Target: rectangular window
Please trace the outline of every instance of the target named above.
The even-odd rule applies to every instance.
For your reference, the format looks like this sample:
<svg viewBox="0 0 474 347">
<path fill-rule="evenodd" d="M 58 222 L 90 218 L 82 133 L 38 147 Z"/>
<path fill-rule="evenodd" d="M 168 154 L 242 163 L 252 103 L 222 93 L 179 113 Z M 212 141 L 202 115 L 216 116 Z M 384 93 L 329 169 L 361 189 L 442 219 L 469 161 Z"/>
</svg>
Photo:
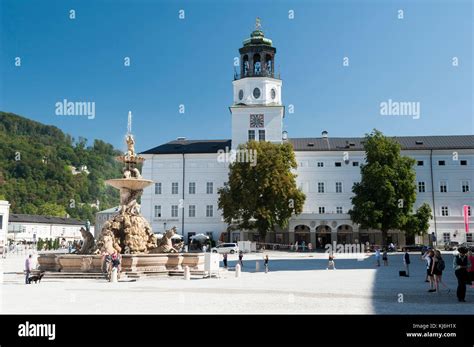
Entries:
<svg viewBox="0 0 474 347">
<path fill-rule="evenodd" d="M 440 192 L 442 193 L 446 193 L 447 191 L 447 185 L 446 181 L 441 181 L 440 184 Z"/>
<path fill-rule="evenodd" d="M 178 182 L 173 182 L 172 185 L 172 194 L 178 194 Z"/>
<path fill-rule="evenodd" d="M 319 214 L 324 214 L 325 212 L 325 207 L 321 206 L 319 208 Z"/>
<path fill-rule="evenodd" d="M 358 167 L 359 166 L 359 162 L 358 161 L 354 161 L 353 163 L 352 161 L 352 165 L 355 167 Z"/>
<path fill-rule="evenodd" d="M 462 181 L 462 191 L 463 193 L 468 192 L 470 191 L 469 182 L 470 181 Z"/>
<path fill-rule="evenodd" d="M 209 194 L 213 194 L 213 182 L 207 182 L 206 187 L 206 193 Z"/>
<path fill-rule="evenodd" d="M 196 206 L 194 205 L 189 205 L 189 217 L 195 217 Z"/>
<path fill-rule="evenodd" d="M 206 208 L 206 217 L 213 217 L 213 205 L 207 205 Z"/>
<path fill-rule="evenodd" d="M 342 193 L 342 182 L 336 182 L 336 193 Z"/>
<path fill-rule="evenodd" d="M 317 162 L 317 167 L 324 167 L 324 162 Z"/>
<path fill-rule="evenodd" d="M 471 214 L 471 206 L 468 206 L 468 215 L 470 218 Z M 464 213 L 461 214 L 464 215 Z"/>
<path fill-rule="evenodd" d="M 178 217 L 178 205 L 172 205 L 171 208 L 171 217 Z"/>
<path fill-rule="evenodd" d="M 467 165 L 467 160 L 461 160 L 460 163 L 460 165 L 465 166 Z"/>
<path fill-rule="evenodd" d="M 444 216 L 449 216 L 449 210 L 447 206 L 442 206 L 441 209 L 441 215 Z"/>
<path fill-rule="evenodd" d="M 255 130 L 248 130 L 248 139 L 249 141 L 254 140 L 255 140 Z"/>
<path fill-rule="evenodd" d="M 155 205 L 154 208 L 154 217 L 157 218 L 161 218 L 161 205 Z"/>
<path fill-rule="evenodd" d="M 443 160 L 439 160 L 438 163 L 439 166 L 445 166 L 445 161 Z"/>
<path fill-rule="evenodd" d="M 162 194 L 162 184 L 160 183 L 155 183 L 155 194 Z"/>
<path fill-rule="evenodd" d="M 3 215 L 0 215 L 0 230 L 4 229 L 3 228 Z"/>
<path fill-rule="evenodd" d="M 450 242 L 450 233 L 443 233 L 443 242 L 446 244 Z"/>
<path fill-rule="evenodd" d="M 337 167 L 341 167 L 342 165 L 342 163 L 340 162 L 335 162 L 335 166 Z"/>
<path fill-rule="evenodd" d="M 424 161 L 423 160 L 419 160 L 418 162 L 417 160 L 417 166 L 424 166 Z"/>
<path fill-rule="evenodd" d="M 189 182 L 189 194 L 195 194 L 196 192 L 196 183 L 194 182 Z"/>
<path fill-rule="evenodd" d="M 336 207 L 336 213 L 338 214 L 342 214 L 343 212 L 343 208 L 341 207 Z"/>
<path fill-rule="evenodd" d="M 259 137 L 259 141 L 265 141 L 265 130 L 260 130 L 258 131 Z"/>
<path fill-rule="evenodd" d="M 318 193 L 324 193 L 325 191 L 324 182 L 318 182 Z"/>
<path fill-rule="evenodd" d="M 466 242 L 473 242 L 473 233 L 467 233 L 466 236 Z"/>
<path fill-rule="evenodd" d="M 425 191 L 425 182 L 418 182 L 418 192 L 420 193 L 424 193 Z"/>
</svg>

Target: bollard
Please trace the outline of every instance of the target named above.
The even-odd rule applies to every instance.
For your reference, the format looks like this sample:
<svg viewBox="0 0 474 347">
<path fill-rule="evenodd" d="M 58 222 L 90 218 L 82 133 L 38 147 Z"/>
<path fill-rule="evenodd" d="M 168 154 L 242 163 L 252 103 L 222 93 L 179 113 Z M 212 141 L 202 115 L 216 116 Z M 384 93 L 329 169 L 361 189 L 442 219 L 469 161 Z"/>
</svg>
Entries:
<svg viewBox="0 0 474 347">
<path fill-rule="evenodd" d="M 235 277 L 238 278 L 240 277 L 241 273 L 241 268 L 240 264 L 237 264 L 235 267 Z"/>
<path fill-rule="evenodd" d="M 191 277 L 190 270 L 189 266 L 185 266 L 184 271 L 184 280 L 190 280 L 190 275 Z"/>
<path fill-rule="evenodd" d="M 259 272 L 259 261 L 256 261 L 256 268 L 255 266 L 256 272 Z"/>
<path fill-rule="evenodd" d="M 118 268 L 113 268 L 111 275 L 111 278 L 110 282 L 118 282 L 117 269 Z"/>
</svg>

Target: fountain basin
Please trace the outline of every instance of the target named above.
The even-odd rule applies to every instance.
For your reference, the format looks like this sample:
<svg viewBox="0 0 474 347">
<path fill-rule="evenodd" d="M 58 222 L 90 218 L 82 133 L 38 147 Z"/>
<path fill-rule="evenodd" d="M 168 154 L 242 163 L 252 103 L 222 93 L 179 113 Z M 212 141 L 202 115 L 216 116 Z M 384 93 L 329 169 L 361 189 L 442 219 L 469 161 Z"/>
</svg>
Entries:
<svg viewBox="0 0 474 347">
<path fill-rule="evenodd" d="M 141 190 L 153 184 L 153 181 L 139 178 L 122 178 L 118 179 L 110 179 L 105 181 L 105 183 L 109 185 L 118 189 Z"/>
<path fill-rule="evenodd" d="M 166 275 L 179 273 L 184 271 L 184 266 L 189 266 L 192 274 L 203 274 L 205 257 L 203 253 L 158 253 L 154 254 L 126 254 L 122 255 L 122 273 L 133 274 L 153 274 L 160 273 Z M 91 273 L 102 273 L 102 255 L 90 255 L 60 254 L 56 253 L 54 254 L 40 254 L 38 257 L 38 263 L 41 271 L 77 273 L 79 278 L 83 278 L 78 274 Z"/>
</svg>

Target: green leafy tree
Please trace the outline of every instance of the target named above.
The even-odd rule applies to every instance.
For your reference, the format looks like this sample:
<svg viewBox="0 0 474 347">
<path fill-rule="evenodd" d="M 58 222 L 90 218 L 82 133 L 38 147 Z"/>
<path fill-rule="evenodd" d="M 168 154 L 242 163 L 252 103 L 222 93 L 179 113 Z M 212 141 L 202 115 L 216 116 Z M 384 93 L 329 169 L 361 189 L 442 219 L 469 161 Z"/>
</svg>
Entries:
<svg viewBox="0 0 474 347">
<path fill-rule="evenodd" d="M 297 166 L 292 146 L 288 143 L 282 144 L 273 144 L 269 142 L 261 142 L 251 141 L 244 145 L 240 145 L 238 149 L 239 155 L 244 153 L 256 155 L 256 161 L 247 161 L 237 160 L 230 165 L 230 169 L 228 182 L 218 191 L 219 197 L 218 206 L 222 211 L 224 219 L 229 225 L 233 224 L 239 229 L 256 229 L 263 239 L 269 230 L 273 230 L 275 226 L 286 227 L 291 216 L 302 212 L 305 196 L 297 187 L 295 179 L 296 175 L 293 171 Z M 248 159 L 253 158 L 248 155 Z"/>
<path fill-rule="evenodd" d="M 375 130 L 371 133 L 367 134 L 363 143 L 366 156 L 366 163 L 361 166 L 361 181 L 354 184 L 352 191 L 354 195 L 351 199 L 353 206 L 349 213 L 353 222 L 360 224 L 362 228 L 370 228 L 382 230 L 382 243 L 386 245 L 388 231 L 392 229 L 402 229 L 406 224 L 412 210 L 416 197 L 415 171 L 413 167 L 416 160 L 400 155 L 400 145 L 394 140 L 384 136 L 380 131 Z"/>
<path fill-rule="evenodd" d="M 432 217 L 432 210 L 428 203 L 424 203 L 417 209 L 416 213 L 410 215 L 407 219 L 403 229 L 407 235 L 413 236 L 416 235 L 424 235 L 428 233 L 429 227 L 429 222 Z"/>
<path fill-rule="evenodd" d="M 66 212 L 65 207 L 54 203 L 47 202 L 38 207 L 37 213 L 41 215 L 50 216 L 61 217 L 65 217 L 67 213 Z"/>
</svg>

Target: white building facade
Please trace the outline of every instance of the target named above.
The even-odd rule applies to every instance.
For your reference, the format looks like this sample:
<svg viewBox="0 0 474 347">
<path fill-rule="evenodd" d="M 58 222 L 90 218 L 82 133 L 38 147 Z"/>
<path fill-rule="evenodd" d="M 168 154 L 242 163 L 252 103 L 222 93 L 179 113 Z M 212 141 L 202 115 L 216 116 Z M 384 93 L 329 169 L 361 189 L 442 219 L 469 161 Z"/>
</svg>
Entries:
<svg viewBox="0 0 474 347">
<path fill-rule="evenodd" d="M 63 238 L 67 241 L 78 241 L 82 239 L 80 229 L 86 226 L 84 222 L 71 218 L 52 217 L 35 215 L 15 214 L 11 214 L 8 226 L 8 239 L 14 242 L 22 242 L 33 243 L 37 242 L 40 238 L 44 240 L 49 239 Z M 95 231 L 91 230 L 92 234 Z"/>
<path fill-rule="evenodd" d="M 0 253 L 4 253 L 4 248 L 7 244 L 8 225 L 9 221 L 9 211 L 10 205 L 8 201 L 0 200 Z"/>
<path fill-rule="evenodd" d="M 161 232 L 174 226 L 186 239 L 195 234 L 201 233 L 212 235 L 213 239 L 231 241 L 246 240 L 284 244 L 304 241 L 320 247 L 330 242 L 381 244 L 381 233 L 377 230 L 363 230 L 350 220 L 348 213 L 351 207 L 352 185 L 360 180 L 360 165 L 364 163 L 365 155 L 361 142 L 364 138 L 332 138 L 324 131 L 320 137 L 287 139 L 283 130 L 284 108 L 282 101 L 282 83 L 274 71 L 276 50 L 262 31 L 256 29 L 240 50 L 240 73 L 236 74 L 233 83 L 233 104 L 229 107 L 232 119 L 232 140 L 194 140 L 178 139 L 143 152 L 143 156 L 147 159 L 142 170 L 145 178 L 153 180 L 155 184 L 145 189 L 142 198 L 142 212 L 149 221 L 154 232 Z M 260 240 L 257 232 L 245 230 L 225 234 L 228 226 L 224 221 L 218 208 L 218 190 L 228 179 L 228 163 L 220 161 L 219 151 L 234 149 L 250 140 L 280 143 L 287 140 L 293 144 L 298 165 L 296 181 L 306 196 L 303 213 L 291 218 L 288 228 L 268 233 L 266 240 Z M 431 206 L 434 215 L 430 225 L 429 235 L 433 232 L 439 245 L 451 241 L 463 242 L 472 240 L 474 224 L 469 222 L 470 233 L 466 233 L 463 212 L 463 206 L 468 205 L 470 214 L 474 203 L 473 183 L 474 161 L 474 135 L 459 135 L 455 136 L 425 136 L 393 137 L 401 144 L 402 154 L 416 159 L 417 198 L 415 208 L 426 202 Z M 399 245 L 412 244 L 421 240 L 406 239 L 403 232 L 394 230 L 389 233 L 389 240 Z"/>
</svg>

